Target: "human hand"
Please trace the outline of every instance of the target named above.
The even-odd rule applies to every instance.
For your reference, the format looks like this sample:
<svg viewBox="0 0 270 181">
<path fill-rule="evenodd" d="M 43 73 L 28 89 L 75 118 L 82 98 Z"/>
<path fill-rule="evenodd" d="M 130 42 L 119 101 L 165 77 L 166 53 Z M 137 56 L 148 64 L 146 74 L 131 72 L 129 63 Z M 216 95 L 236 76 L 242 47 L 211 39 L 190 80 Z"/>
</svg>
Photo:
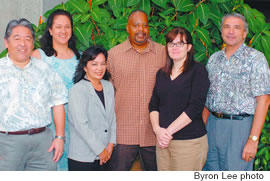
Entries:
<svg viewBox="0 0 270 181">
<path fill-rule="evenodd" d="M 60 139 L 56 139 L 58 138 L 54 139 L 48 151 L 49 152 L 53 151 L 54 148 L 55 150 L 53 160 L 54 162 L 58 162 L 58 161 L 61 157 L 64 151 L 64 140 Z"/>
<path fill-rule="evenodd" d="M 169 144 L 173 137 L 172 136 L 168 131 L 167 129 L 159 127 L 160 128 L 156 130 L 155 135 L 156 133 L 157 143 L 160 148 L 167 148 Z"/>
<path fill-rule="evenodd" d="M 253 141 L 249 139 L 248 140 L 245 146 L 244 147 L 242 155 L 242 159 L 247 162 L 249 162 L 253 159 L 255 158 L 257 151 L 258 145 L 258 141 Z"/>
<path fill-rule="evenodd" d="M 100 165 L 102 165 L 106 163 L 109 159 L 109 154 L 107 150 L 105 148 L 99 155 L 100 161 Z"/>
<path fill-rule="evenodd" d="M 113 143 L 109 143 L 105 149 L 107 150 L 109 155 L 108 156 L 108 160 L 109 160 L 112 154 L 114 146 Z"/>
</svg>

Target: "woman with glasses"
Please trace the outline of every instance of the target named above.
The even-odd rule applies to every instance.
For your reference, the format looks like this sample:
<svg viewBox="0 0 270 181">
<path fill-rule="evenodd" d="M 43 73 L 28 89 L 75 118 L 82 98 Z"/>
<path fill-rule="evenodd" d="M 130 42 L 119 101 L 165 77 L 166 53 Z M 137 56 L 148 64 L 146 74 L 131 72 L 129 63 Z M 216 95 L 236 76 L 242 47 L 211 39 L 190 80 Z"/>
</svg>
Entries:
<svg viewBox="0 0 270 181">
<path fill-rule="evenodd" d="M 158 170 L 202 170 L 206 160 L 208 148 L 208 143 L 205 126 L 202 117 L 202 111 L 204 107 L 209 86 L 208 74 L 203 64 L 201 64 L 194 61 L 194 53 L 191 34 L 184 28 L 179 27 L 171 30 L 166 36 L 166 53 L 167 51 L 166 65 L 156 73 L 156 81 L 151 100 L 149 104 L 150 118 L 157 140 L 157 147 L 156 149 Z"/>
</svg>

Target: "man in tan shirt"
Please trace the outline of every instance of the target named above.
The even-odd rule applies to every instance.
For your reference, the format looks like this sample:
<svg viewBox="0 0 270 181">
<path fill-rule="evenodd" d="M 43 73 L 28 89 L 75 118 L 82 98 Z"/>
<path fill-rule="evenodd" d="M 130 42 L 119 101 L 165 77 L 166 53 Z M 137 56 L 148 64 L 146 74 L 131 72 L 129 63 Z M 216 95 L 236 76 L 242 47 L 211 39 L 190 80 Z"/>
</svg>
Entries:
<svg viewBox="0 0 270 181">
<path fill-rule="evenodd" d="M 117 122 L 117 145 L 114 150 L 110 163 L 111 170 L 125 171 L 130 169 L 138 154 L 139 154 L 141 163 L 144 170 L 156 170 L 156 160 L 155 149 L 156 139 L 151 126 L 149 117 L 148 106 L 152 93 L 155 81 L 156 73 L 165 63 L 165 47 L 153 41 L 149 38 L 149 29 L 147 15 L 144 11 L 136 10 L 129 15 L 128 23 L 126 28 L 129 35 L 126 41 L 114 47 L 109 51 L 108 64 L 108 69 L 112 76 L 112 81 L 114 85 L 116 93 L 115 102 L 115 107 Z"/>
</svg>

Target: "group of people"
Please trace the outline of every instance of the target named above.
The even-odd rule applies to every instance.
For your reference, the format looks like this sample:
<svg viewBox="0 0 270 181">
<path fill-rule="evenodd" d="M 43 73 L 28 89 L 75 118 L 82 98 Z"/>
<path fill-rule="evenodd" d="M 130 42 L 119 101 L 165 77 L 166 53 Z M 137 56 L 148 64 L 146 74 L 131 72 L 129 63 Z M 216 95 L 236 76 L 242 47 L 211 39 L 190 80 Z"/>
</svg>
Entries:
<svg viewBox="0 0 270 181">
<path fill-rule="evenodd" d="M 160 170 L 206 170 L 210 171 L 227 170 L 252 170 L 253 162 L 257 151 L 259 139 L 269 106 L 270 82 L 270 72 L 268 63 L 262 53 L 243 44 L 248 33 L 248 25 L 243 15 L 235 13 L 224 16 L 221 25 L 221 32 L 226 48 L 217 52 L 211 56 L 206 67 L 194 60 L 194 48 L 191 33 L 181 27 L 172 28 L 167 34 L 165 47 L 153 41 L 149 36 L 148 16 L 144 11 L 136 10 L 129 15 L 126 29 L 129 35 L 127 39 L 107 52 L 102 46 L 92 46 L 82 52 L 77 51 L 73 29 L 72 17 L 66 10 L 56 10 L 48 16 L 46 29 L 41 39 L 41 48 L 34 50 L 34 31 L 30 22 L 26 19 L 12 20 L 7 26 L 4 39 L 5 46 L 8 50 L 8 55 L 0 60 L 0 170 L 57 170 L 84 171 L 129 171 L 138 157 L 143 170 L 151 171 Z"/>
</svg>

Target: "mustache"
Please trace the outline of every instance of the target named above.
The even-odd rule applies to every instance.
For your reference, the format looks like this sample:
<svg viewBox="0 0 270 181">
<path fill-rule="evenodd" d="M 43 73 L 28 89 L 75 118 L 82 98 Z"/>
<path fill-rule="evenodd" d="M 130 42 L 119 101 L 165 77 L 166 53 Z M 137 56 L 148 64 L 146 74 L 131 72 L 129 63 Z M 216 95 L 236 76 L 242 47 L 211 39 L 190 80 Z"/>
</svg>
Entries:
<svg viewBox="0 0 270 181">
<path fill-rule="evenodd" d="M 136 34 L 134 35 L 143 34 L 145 37 L 146 33 L 141 31 L 136 33 L 134 33 Z"/>
</svg>

